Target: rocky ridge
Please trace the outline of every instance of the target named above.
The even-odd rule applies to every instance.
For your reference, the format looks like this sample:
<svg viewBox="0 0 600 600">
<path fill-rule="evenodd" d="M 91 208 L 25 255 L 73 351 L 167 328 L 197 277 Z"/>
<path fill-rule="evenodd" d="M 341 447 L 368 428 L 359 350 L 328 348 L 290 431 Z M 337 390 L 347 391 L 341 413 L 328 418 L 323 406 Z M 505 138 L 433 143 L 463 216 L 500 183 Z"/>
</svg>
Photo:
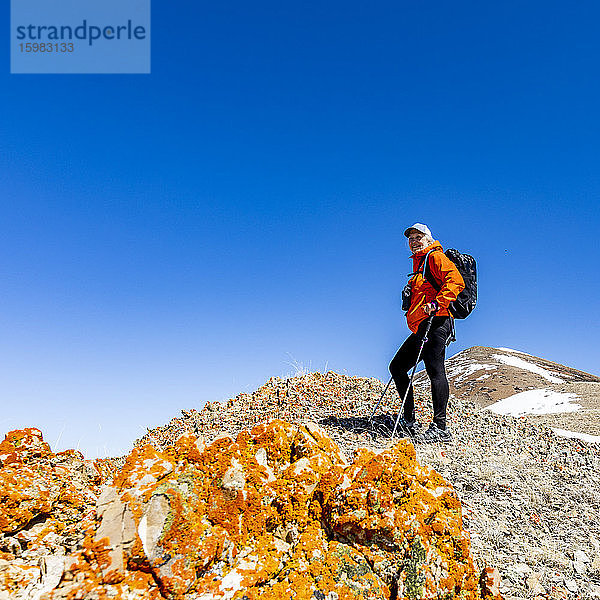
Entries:
<svg viewBox="0 0 600 600">
<path fill-rule="evenodd" d="M 451 397 L 449 414 L 455 441 L 445 446 L 416 446 L 417 457 L 437 470 L 454 486 L 460 496 L 476 562 L 481 567 L 488 564 L 499 566 L 502 577 L 502 592 L 506 598 L 600 598 L 600 528 L 597 517 L 600 512 L 600 445 L 557 436 L 550 427 L 534 418 L 502 416 L 483 410 L 480 401 L 473 402 L 463 388 L 463 393 Z M 382 449 L 391 446 L 390 431 L 400 403 L 394 390 L 389 389 L 374 420 L 368 419 L 385 386 L 376 379 L 344 376 L 329 372 L 290 378 L 273 378 L 252 394 L 240 394 L 224 406 L 218 403 L 207 404 L 202 411 L 186 411 L 166 425 L 149 431 L 140 442 L 149 442 L 160 448 L 169 446 L 184 430 L 200 433 L 210 439 L 223 431 L 232 434 L 273 415 L 298 423 L 306 419 L 318 422 L 350 457 L 360 447 Z M 478 348 L 470 358 L 469 351 L 448 361 L 455 392 L 459 386 L 451 369 L 459 367 L 476 373 L 479 364 L 492 362 L 490 355 L 515 351 Z M 519 386 L 519 370 L 511 372 L 511 387 L 505 389 L 508 395 L 518 392 L 514 387 L 539 388 L 549 383 L 545 377 L 526 371 Z M 422 376 L 416 383 L 416 401 L 418 416 L 424 423 L 431 419 L 429 390 Z M 561 366 L 545 360 L 544 368 L 565 376 Z M 576 371 L 593 386 L 597 378 Z M 487 378 L 487 387 L 497 387 L 493 378 Z M 562 415 L 548 415 L 548 419 L 561 419 Z"/>
<path fill-rule="evenodd" d="M 242 394 L 225 404 L 207 404 L 202 411 L 188 410 L 165 426 L 148 431 L 127 458 L 88 462 L 76 451 L 53 454 L 37 429 L 10 433 L 0 447 L 0 599 L 99 598 L 230 598 L 289 597 L 300 583 L 278 567 L 289 563 L 301 573 L 309 598 L 400 597 L 413 594 L 415 585 L 436 597 L 446 573 L 462 574 L 457 581 L 463 595 L 477 597 L 474 578 L 487 564 L 501 567 L 500 591 L 492 570 L 482 572 L 485 593 L 508 598 L 600 598 L 599 445 L 556 436 L 551 429 L 526 419 L 495 415 L 465 397 L 451 398 L 450 414 L 455 443 L 415 448 L 405 440 L 393 445 L 389 435 L 399 403 L 395 391 L 388 391 L 374 419 L 368 419 L 384 387 L 378 380 L 329 373 L 272 379 L 252 394 Z M 298 547 L 302 532 L 310 528 L 312 540 L 319 539 L 319 573 L 307 567 L 315 557 Z M 276 520 L 244 520 L 258 494 Z M 424 422 L 430 418 L 427 386 L 417 385 L 417 411 Z M 399 481 L 372 475 L 397 471 L 410 475 L 407 495 L 397 496 Z M 278 566 L 259 569 L 261 581 L 245 579 L 264 558 L 263 548 Z M 427 482 L 436 482 L 446 505 L 441 507 Z M 433 512 L 446 524 L 436 533 Z M 448 561 L 448 540 L 454 549 L 455 564 Z M 417 538 L 425 543 L 425 562 L 420 547 L 411 545 Z M 402 542 L 388 538 L 392 530 L 401 532 Z M 338 594 L 340 579 L 348 584 L 343 597 Z M 470 536 L 473 561 L 463 545 Z M 237 507 L 237 522 L 224 507 Z M 385 564 L 401 564 L 401 569 L 391 573 Z M 266 425 L 272 418 L 283 417 L 293 425 L 279 421 Z M 368 590 L 356 583 L 368 576 Z"/>
</svg>

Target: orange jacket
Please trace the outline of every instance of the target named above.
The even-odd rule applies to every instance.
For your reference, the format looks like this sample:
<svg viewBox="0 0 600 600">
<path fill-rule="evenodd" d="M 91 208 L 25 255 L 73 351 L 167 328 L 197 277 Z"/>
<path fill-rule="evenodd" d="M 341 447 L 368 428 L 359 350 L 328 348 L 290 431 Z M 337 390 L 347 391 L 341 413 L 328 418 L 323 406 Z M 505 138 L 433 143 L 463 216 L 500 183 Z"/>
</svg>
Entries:
<svg viewBox="0 0 600 600">
<path fill-rule="evenodd" d="M 453 262 L 444 255 L 442 247 L 438 241 L 434 241 L 430 246 L 412 255 L 413 261 L 413 273 L 419 269 L 419 273 L 413 276 L 410 281 L 412 289 L 410 308 L 406 314 L 408 328 L 416 334 L 420 322 L 429 317 L 422 308 L 425 304 L 436 301 L 439 306 L 436 316 L 450 316 L 448 309 L 451 302 L 455 300 L 465 286 L 463 279 Z M 441 286 L 439 293 L 422 275 L 423 267 L 419 268 L 423 258 L 430 252 L 427 267 L 435 279 Z"/>
</svg>

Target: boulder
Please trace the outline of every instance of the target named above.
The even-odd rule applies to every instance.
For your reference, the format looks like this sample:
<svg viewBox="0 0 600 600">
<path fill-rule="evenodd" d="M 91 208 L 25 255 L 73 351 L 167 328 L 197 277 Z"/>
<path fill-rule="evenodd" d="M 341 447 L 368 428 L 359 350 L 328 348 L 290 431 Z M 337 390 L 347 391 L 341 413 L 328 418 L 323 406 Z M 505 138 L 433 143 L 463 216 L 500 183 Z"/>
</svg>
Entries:
<svg viewBox="0 0 600 600">
<path fill-rule="evenodd" d="M 320 427 L 312 423 L 297 426 L 276 419 L 233 436 L 218 436 L 209 444 L 187 432 L 162 451 L 150 445 L 135 447 L 118 472 L 108 462 L 87 461 L 76 451 L 53 454 L 37 429 L 11 433 L 1 445 L 0 492 L 0 600 L 58 600 L 114 598 L 125 600 L 272 600 L 287 598 L 324 600 L 459 599 L 499 598 L 497 574 L 487 569 L 480 581 L 473 564 L 468 533 L 463 529 L 460 501 L 451 486 L 435 471 L 418 463 L 412 444 L 402 440 L 383 452 L 360 449 L 352 463 Z"/>
<path fill-rule="evenodd" d="M 47 598 L 84 597 L 107 593 L 125 598 L 145 585 L 145 597 L 164 597 L 173 600 L 273 600 L 277 598 L 369 600 L 396 598 L 480 598 L 479 578 L 471 558 L 469 536 L 463 529 L 460 502 L 450 485 L 433 470 L 417 463 L 413 446 L 403 440 L 382 453 L 361 450 L 352 464 L 321 428 L 311 423 L 299 426 L 276 420 L 231 437 L 218 437 L 208 446 L 188 433 L 162 452 L 149 445 L 135 448 L 111 486 L 106 488 L 98 500 L 95 526 L 89 531 L 85 546 L 68 577 Z"/>
</svg>

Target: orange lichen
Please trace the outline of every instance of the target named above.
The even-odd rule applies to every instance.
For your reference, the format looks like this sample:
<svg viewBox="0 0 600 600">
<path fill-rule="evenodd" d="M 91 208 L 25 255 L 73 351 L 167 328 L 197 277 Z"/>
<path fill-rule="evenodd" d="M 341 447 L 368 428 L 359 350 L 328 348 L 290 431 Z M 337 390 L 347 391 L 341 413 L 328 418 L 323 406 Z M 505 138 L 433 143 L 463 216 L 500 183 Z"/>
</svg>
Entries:
<svg viewBox="0 0 600 600">
<path fill-rule="evenodd" d="M 9 432 L 0 444 L 0 533 L 10 537 L 16 546 L 19 556 L 9 568 L 4 570 L 4 578 L 0 590 L 11 590 L 15 585 L 23 587 L 19 582 L 24 578 L 28 581 L 32 572 L 33 582 L 26 584 L 35 586 L 41 575 L 39 557 L 60 555 L 77 548 L 84 536 L 84 531 L 94 523 L 95 502 L 100 490 L 102 477 L 91 461 L 86 461 L 80 452 L 72 450 L 54 454 L 38 429 L 32 428 Z M 1 556 L 5 561 L 14 556 L 12 552 Z"/>
<path fill-rule="evenodd" d="M 85 539 L 56 590 L 47 595 L 47 599 L 106 598 L 167 598 L 171 600 L 268 600 L 322 598 L 335 591 L 339 600 L 372 600 L 386 598 L 441 597 L 480 600 L 480 594 L 467 535 L 462 528 L 461 507 L 455 492 L 436 472 L 417 463 L 413 446 L 403 441 L 383 453 L 360 449 L 352 465 L 328 436 L 313 423 L 297 427 L 276 419 L 233 437 L 221 435 L 208 446 L 191 434 L 182 435 L 171 448 L 161 452 L 149 445 L 135 447 L 118 474 L 108 465 L 90 463 L 74 452 L 61 453 L 34 471 L 23 461 L 17 473 L 12 459 L 3 467 L 0 493 L 7 503 L 0 516 L 5 527 L 20 527 L 44 507 L 50 514 L 60 505 L 61 517 L 42 530 L 49 537 L 72 527 L 78 518 Z M 26 436 L 37 449 L 37 461 L 44 457 L 40 434 L 14 435 L 6 448 L 31 461 L 22 441 Z M 95 483 L 109 470 L 114 476 L 113 486 L 105 489 L 95 512 L 88 504 L 99 496 Z M 75 465 L 88 472 L 87 489 L 67 481 Z M 50 481 L 43 484 L 35 478 L 37 473 Z M 24 480 L 32 483 L 17 490 Z"/>
<path fill-rule="evenodd" d="M 33 428 L 27 428 L 25 429 L 12 431 L 6 434 L 5 438 L 0 444 L 0 464 L 8 464 L 13 462 L 20 463 L 25 463 L 33 459 L 46 457 L 51 453 L 50 446 L 43 441 L 42 433 L 39 429 Z"/>
</svg>

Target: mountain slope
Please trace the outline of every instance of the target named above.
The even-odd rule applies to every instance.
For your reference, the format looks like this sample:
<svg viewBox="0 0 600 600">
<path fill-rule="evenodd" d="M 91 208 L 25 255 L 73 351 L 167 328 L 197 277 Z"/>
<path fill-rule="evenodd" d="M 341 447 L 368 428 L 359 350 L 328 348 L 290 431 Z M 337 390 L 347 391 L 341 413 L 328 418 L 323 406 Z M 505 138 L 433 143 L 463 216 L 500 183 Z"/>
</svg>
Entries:
<svg viewBox="0 0 600 600">
<path fill-rule="evenodd" d="M 600 377 L 587 373 L 519 351 L 504 348 L 474 347 L 454 355 L 446 361 L 446 368 L 452 394 L 457 398 L 467 398 L 482 408 L 487 407 L 494 411 L 525 417 L 531 422 L 586 435 L 600 436 Z M 419 372 L 414 379 L 417 387 L 428 386 L 426 372 Z M 511 403 L 505 400 L 512 397 Z"/>
</svg>

